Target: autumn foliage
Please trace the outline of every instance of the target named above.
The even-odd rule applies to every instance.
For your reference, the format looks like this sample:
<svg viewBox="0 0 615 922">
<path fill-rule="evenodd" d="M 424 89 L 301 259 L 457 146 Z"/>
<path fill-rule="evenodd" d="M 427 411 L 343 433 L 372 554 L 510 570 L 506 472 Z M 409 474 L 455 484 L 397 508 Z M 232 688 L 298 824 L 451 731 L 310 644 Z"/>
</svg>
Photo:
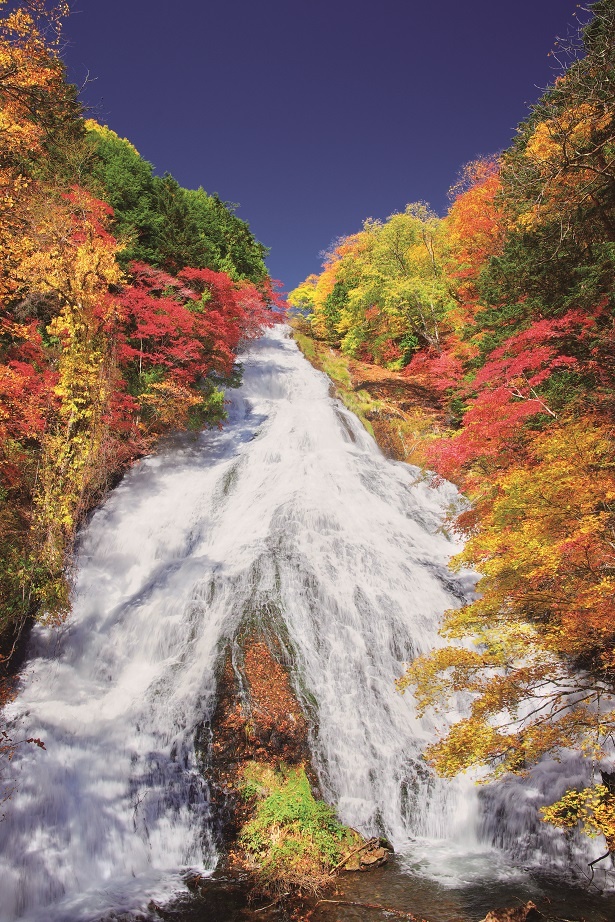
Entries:
<svg viewBox="0 0 615 922">
<path fill-rule="evenodd" d="M 70 553 L 77 525 L 118 474 L 168 429 L 219 424 L 225 419 L 222 385 L 236 377 L 235 358 L 243 342 L 258 335 L 275 318 L 271 308 L 280 302 L 264 267 L 263 248 L 228 207 L 203 191 L 182 190 L 170 175 L 158 180 L 133 147 L 109 130 L 81 119 L 74 88 L 66 83 L 57 43 L 66 5 L 33 0 L 11 3 L 0 0 L 0 85 L 2 148 L 0 155 L 0 463 L 0 643 L 6 656 L 32 613 L 55 623 L 68 611 Z M 198 251 L 183 251 L 183 239 L 198 241 Z M 126 257 L 132 252 L 146 258 L 137 262 Z"/>
<path fill-rule="evenodd" d="M 615 3 L 599 0 L 571 53 L 572 62 L 534 107 L 512 144 L 499 158 L 478 161 L 464 169 L 447 217 L 437 218 L 421 203 L 382 222 L 368 221 L 361 232 L 341 242 L 330 253 L 320 276 L 312 276 L 289 296 L 314 335 L 360 359 L 388 366 L 442 395 L 452 425 L 427 447 L 429 466 L 462 486 L 472 505 L 451 524 L 466 538 L 465 550 L 452 564 L 473 567 L 480 575 L 476 600 L 446 615 L 442 631 L 449 644 L 416 660 L 398 684 L 415 688 L 421 708 L 442 708 L 456 692 L 470 693 L 469 713 L 427 752 L 437 770 L 447 776 L 480 764 L 496 774 L 524 772 L 546 755 L 568 748 L 584 751 L 598 769 L 611 749 L 615 725 L 615 554 L 614 308 L 615 266 Z M 605 834 L 609 849 L 615 848 L 615 791 L 601 783 L 583 793 L 573 792 L 544 812 L 549 821 Z"/>
</svg>

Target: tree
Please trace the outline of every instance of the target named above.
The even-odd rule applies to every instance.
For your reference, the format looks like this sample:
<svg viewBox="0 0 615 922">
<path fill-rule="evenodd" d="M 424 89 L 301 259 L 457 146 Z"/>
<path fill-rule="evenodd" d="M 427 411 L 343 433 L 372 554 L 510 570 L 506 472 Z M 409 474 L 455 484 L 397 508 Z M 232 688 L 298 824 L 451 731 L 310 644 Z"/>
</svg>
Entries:
<svg viewBox="0 0 615 922">
<path fill-rule="evenodd" d="M 450 644 L 415 660 L 399 687 L 415 686 L 421 707 L 445 708 L 453 693 L 470 693 L 469 711 L 427 754 L 440 773 L 448 776 L 480 764 L 495 774 L 527 772 L 538 760 L 572 746 L 598 761 L 607 753 L 615 726 L 615 663 L 613 652 L 615 455 L 613 445 L 615 238 L 615 3 L 603 0 L 591 6 L 593 17 L 582 33 L 584 45 L 520 127 L 513 145 L 496 160 L 477 161 L 465 169 L 447 217 L 441 222 L 423 206 L 414 206 L 384 222 L 367 221 L 359 234 L 343 240 L 329 253 L 320 276 L 301 285 L 290 299 L 309 305 L 313 333 L 363 360 L 405 368 L 403 373 L 437 390 L 446 403 L 451 428 L 431 441 L 426 453 L 437 474 L 455 479 L 473 504 L 451 523 L 468 540 L 455 565 L 473 567 L 480 575 L 477 599 L 445 616 L 443 632 Z M 544 811 L 545 818 L 561 826 L 580 824 L 605 834 L 610 850 L 615 846 L 615 784 L 605 779 L 598 787 L 572 792 Z"/>
<path fill-rule="evenodd" d="M 124 267 L 132 261 L 147 262 L 170 272 L 176 272 L 185 266 L 223 271 L 235 280 L 244 279 L 264 284 L 267 274 L 264 259 L 268 250 L 254 239 L 247 224 L 234 214 L 233 207 L 206 193 L 202 187 L 196 190 L 183 189 L 169 173 L 160 178 L 154 175 L 152 164 L 143 159 L 132 144 L 107 127 L 89 120 L 85 123 L 91 152 L 84 179 L 93 193 L 108 202 L 113 208 L 112 226 L 114 233 L 124 246 L 119 256 Z"/>
<path fill-rule="evenodd" d="M 341 239 L 327 256 L 321 275 L 313 285 L 313 310 L 311 321 L 314 332 L 351 355 L 393 367 L 400 367 L 408 362 L 415 351 L 423 345 L 440 348 L 441 324 L 451 299 L 450 285 L 445 275 L 443 258 L 445 245 L 442 222 L 422 203 L 407 206 L 404 213 L 391 215 L 386 222 L 368 220 L 360 233 Z M 300 300 L 308 289 L 305 284 L 290 295 L 290 299 Z"/>
<path fill-rule="evenodd" d="M 415 660 L 399 686 L 416 685 L 420 707 L 446 707 L 447 700 L 458 690 L 472 693 L 470 713 L 427 753 L 440 773 L 450 776 L 477 764 L 489 767 L 495 774 L 524 772 L 544 755 L 575 747 L 597 760 L 604 756 L 615 727 L 615 710 L 612 606 L 615 599 L 615 566 L 612 553 L 612 534 L 615 523 L 615 478 L 613 472 L 613 430 L 598 419 L 570 418 L 534 435 L 527 449 L 528 463 L 521 460 L 490 483 L 483 481 L 474 508 L 458 520 L 457 526 L 469 540 L 454 564 L 478 566 L 481 575 L 475 601 L 446 615 L 443 632 L 453 643 Z M 472 638 L 474 647 L 456 645 L 465 638 Z"/>
<path fill-rule="evenodd" d="M 491 213 L 496 219 L 484 245 L 465 253 L 464 242 L 473 247 L 463 193 L 451 210 L 453 269 L 456 260 L 471 282 L 457 290 L 468 305 L 455 333 L 469 345 L 455 395 L 464 402 L 459 428 L 432 449 L 432 463 L 465 486 L 473 505 L 455 521 L 467 542 L 455 565 L 474 567 L 480 574 L 477 600 L 445 615 L 443 631 L 450 644 L 414 661 L 399 687 L 415 686 L 421 707 L 442 708 L 455 692 L 470 692 L 470 710 L 427 754 L 440 773 L 450 776 L 477 764 L 496 774 L 526 772 L 542 758 L 568 748 L 580 750 L 597 765 L 609 753 L 615 724 L 615 634 L 612 623 L 615 582 L 613 543 L 615 500 L 612 399 L 615 384 L 610 354 L 613 332 L 613 208 L 615 204 L 613 66 L 615 7 L 610 0 L 593 5 L 594 18 L 584 31 L 586 55 L 577 59 L 538 103 L 509 151 L 503 153 Z M 542 812 L 545 819 L 564 828 L 579 824 L 592 834 L 603 833 L 610 851 L 615 847 L 615 791 L 606 772 L 602 784 L 570 792 Z"/>
<path fill-rule="evenodd" d="M 83 122 L 75 88 L 67 84 L 59 53 L 60 27 L 68 4 L 43 0 L 0 0 L 0 453 L 0 660 L 34 611 L 60 622 L 68 610 L 71 551 L 76 527 L 115 476 L 167 429 L 218 423 L 224 418 L 224 400 L 219 384 L 237 378 L 234 362 L 238 346 L 273 321 L 280 299 L 263 265 L 266 251 L 228 205 L 201 190 L 183 190 L 170 175 L 159 178 L 128 141 L 92 121 Z M 166 264 L 182 277 L 163 271 Z"/>
<path fill-rule="evenodd" d="M 106 449 L 107 415 L 113 382 L 114 369 L 110 342 L 117 317 L 118 305 L 109 294 L 109 287 L 119 283 L 122 274 L 116 261 L 117 243 L 106 229 L 111 208 L 76 186 L 72 191 L 40 203 L 34 213 L 26 252 L 14 274 L 23 287 L 55 298 L 56 310 L 46 330 L 56 354 L 57 379 L 53 392 L 53 404 L 48 408 L 37 484 L 34 497 L 34 528 L 39 567 L 45 571 L 46 577 L 39 594 L 49 615 L 61 616 L 67 604 L 66 585 L 64 578 L 65 555 L 80 517 L 101 485 L 98 479 L 106 466 L 100 459 Z"/>
<path fill-rule="evenodd" d="M 101 126 L 92 120 L 85 122 L 87 136 L 93 155 L 88 165 L 88 183 L 95 194 L 103 198 L 113 209 L 112 225 L 114 234 L 125 247 L 120 255 L 124 265 L 133 260 L 156 262 L 158 257 L 156 239 L 162 232 L 163 217 L 156 205 L 153 166 L 141 157 L 134 146 L 106 126 Z"/>
</svg>

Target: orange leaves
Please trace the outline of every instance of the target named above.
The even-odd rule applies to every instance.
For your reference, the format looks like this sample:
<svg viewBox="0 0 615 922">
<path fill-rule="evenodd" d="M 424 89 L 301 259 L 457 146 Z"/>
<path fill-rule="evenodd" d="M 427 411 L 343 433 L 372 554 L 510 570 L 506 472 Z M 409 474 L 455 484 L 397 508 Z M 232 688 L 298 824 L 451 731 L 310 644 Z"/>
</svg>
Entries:
<svg viewBox="0 0 615 922">
<path fill-rule="evenodd" d="M 545 228 L 551 225 L 552 246 L 557 253 L 565 240 L 601 238 L 612 241 L 614 231 L 612 219 L 612 185 L 615 180 L 614 160 L 615 146 L 615 106 L 613 102 L 611 46 L 612 36 L 599 54 L 599 60 L 588 58 L 575 63 L 536 107 L 534 118 L 524 127 L 512 148 L 503 157 L 502 181 L 509 212 L 510 230 L 525 233 L 544 233 Z M 612 11 L 601 11 L 612 18 Z"/>
<path fill-rule="evenodd" d="M 6 13 L 6 1 L 0 2 L 0 134 L 3 140 L 0 155 L 0 246 L 3 258 L 0 279 L 0 296 L 15 294 L 19 286 L 13 276 L 13 269 L 27 249 L 28 228 L 32 222 L 30 210 L 32 196 L 36 189 L 32 181 L 35 162 L 44 160 L 51 139 L 56 143 L 65 126 L 76 124 L 77 108 L 70 90 L 64 82 L 64 68 L 56 50 L 62 18 L 67 13 L 67 3 L 61 2 L 53 6 L 41 0 L 24 0 Z"/>
<path fill-rule="evenodd" d="M 22 297 L 22 311 L 44 307 L 42 322 L 24 325 L 34 338 L 27 352 L 16 347 L 19 326 L 7 320 L 4 327 L 14 344 L 0 375 L 0 430 L 22 421 L 19 435 L 32 441 L 40 452 L 30 539 L 42 579 L 36 595 L 48 618 L 60 622 L 67 609 L 66 561 L 79 520 L 104 488 L 109 476 L 150 443 L 154 436 L 171 428 L 219 423 L 224 417 L 224 398 L 208 375 L 229 376 L 241 338 L 254 336 L 274 318 L 265 301 L 277 297 L 270 288 L 265 293 L 246 283 L 236 285 L 227 275 L 204 269 L 185 269 L 180 280 L 145 265 L 133 266 L 132 285 L 121 287 L 124 280 L 116 257 L 120 246 L 108 230 L 111 208 L 77 185 L 63 194 L 42 184 L 35 186 L 24 210 L 24 228 L 19 253 L 14 249 L 11 276 L 14 292 Z M 16 470 L 14 451 L 4 466 L 5 479 Z M 42 348 L 41 327 L 47 342 Z M 30 398 L 25 397 L 28 378 Z"/>
<path fill-rule="evenodd" d="M 110 212 L 110 208 L 76 185 L 68 194 L 58 197 L 41 191 L 40 199 L 31 206 L 31 225 L 29 229 L 27 249 L 14 273 L 18 280 L 29 287 L 56 294 L 65 304 L 71 304 L 73 308 L 87 301 L 90 311 L 99 303 L 101 294 L 106 293 L 109 286 L 119 284 L 121 272 L 115 258 L 120 247 L 107 231 L 104 223 Z"/>
<path fill-rule="evenodd" d="M 475 509 L 457 522 L 469 539 L 455 564 L 476 566 L 481 574 L 476 601 L 446 615 L 443 633 L 454 640 L 471 637 L 479 647 L 472 651 L 451 645 L 415 661 L 399 686 L 417 685 L 420 707 L 441 705 L 458 690 L 473 694 L 470 715 L 428 753 L 439 771 L 448 776 L 473 764 L 489 765 L 495 771 L 518 771 L 559 747 L 590 747 L 593 755 L 599 758 L 602 744 L 615 729 L 615 714 L 596 702 L 608 698 L 613 666 L 615 587 L 615 454 L 613 429 L 599 418 L 569 416 L 526 438 L 525 455 L 503 469 L 475 480 Z M 578 664 L 586 671 L 575 677 L 570 670 L 570 664 Z"/>
<path fill-rule="evenodd" d="M 397 363 L 409 378 L 436 392 L 449 411 L 450 430 L 429 443 L 429 463 L 466 489 L 473 506 L 453 524 L 468 542 L 456 565 L 472 567 L 481 574 L 476 601 L 446 615 L 443 635 L 455 643 L 416 660 L 398 687 L 416 687 L 420 708 L 444 708 L 455 693 L 465 691 L 472 700 L 468 717 L 429 753 L 439 770 L 448 775 L 478 762 L 499 771 L 522 771 L 545 754 L 569 746 L 597 755 L 615 727 L 611 706 L 615 693 L 615 430 L 613 426 L 614 360 L 615 122 L 613 37 L 615 5 L 606 2 L 592 5 L 593 19 L 584 34 L 586 56 L 578 55 L 565 75 L 537 102 L 510 149 L 497 158 L 468 165 L 446 219 L 439 221 L 420 203 L 383 222 L 367 221 L 359 234 L 343 240 L 329 253 L 321 276 L 309 278 L 290 298 L 310 317 L 313 333 L 364 361 Z"/>
<path fill-rule="evenodd" d="M 109 287 L 120 283 L 121 273 L 115 257 L 119 247 L 103 225 L 110 209 L 80 188 L 74 187 L 69 193 L 37 202 L 34 212 L 40 220 L 32 224 L 28 247 L 15 272 L 24 290 L 52 298 L 54 310 L 45 332 L 55 344 L 57 377 L 53 391 L 54 401 L 47 407 L 45 432 L 42 441 L 39 474 L 34 499 L 33 531 L 39 566 L 47 571 L 48 578 L 39 596 L 51 617 L 60 617 L 67 604 L 63 573 L 66 552 L 80 516 L 106 476 L 105 469 L 110 463 L 108 430 L 110 400 L 117 376 L 111 338 L 119 316 L 117 303 L 109 296 Z"/>
<path fill-rule="evenodd" d="M 467 684 L 474 676 L 480 683 L 480 675 L 488 663 L 479 651 L 456 646 L 449 646 L 439 648 L 415 660 L 405 674 L 396 683 L 397 689 L 403 693 L 410 685 L 416 686 L 416 698 L 420 715 L 429 707 L 438 709 L 447 704 L 450 697 L 458 691 L 467 688 Z"/>
<path fill-rule="evenodd" d="M 552 640 L 555 653 L 581 654 L 591 649 L 589 624 L 595 617 L 598 596 L 608 608 L 613 599 L 611 582 L 615 567 L 610 541 L 615 512 L 611 499 L 615 486 L 611 431 L 597 423 L 572 418 L 535 435 L 529 444 L 527 463 L 516 464 L 498 475 L 496 488 L 477 501 L 482 515 L 480 529 L 470 537 L 461 558 L 466 563 L 479 561 L 484 580 L 482 587 L 493 600 L 488 603 L 516 609 L 517 616 L 567 626 L 567 632 Z M 482 600 L 474 604 L 480 612 L 486 601 Z M 604 625 L 608 633 L 615 635 L 607 620 Z"/>
<path fill-rule="evenodd" d="M 141 407 L 155 420 L 155 424 L 152 428 L 162 431 L 174 428 L 184 428 L 187 424 L 191 408 L 198 406 L 202 403 L 202 398 L 191 389 L 173 381 L 151 382 L 147 391 L 139 396 L 138 401 Z"/>
<path fill-rule="evenodd" d="M 603 105 L 585 102 L 564 109 L 546 120 L 538 122 L 525 147 L 524 156 L 536 162 L 545 177 L 552 177 L 553 165 L 559 170 L 563 162 L 571 165 L 588 153 L 588 149 L 592 144 L 592 140 L 602 136 L 611 127 L 613 112 Z"/>
<path fill-rule="evenodd" d="M 39 151 L 46 140 L 50 129 L 49 118 L 54 102 L 54 93 L 63 83 L 63 67 L 49 39 L 50 30 L 58 37 L 62 16 L 68 12 L 67 3 L 60 3 L 51 9 L 41 0 L 23 0 L 20 6 L 7 14 L 2 14 L 2 7 L 6 7 L 6 0 L 0 2 L 0 129 L 3 140 L 3 155 L 0 162 L 2 166 L 19 166 L 21 161 L 28 160 Z"/>
<path fill-rule="evenodd" d="M 0 301 L 0 557 L 5 565 L 0 577 L 0 635 L 7 610 L 24 618 L 36 598 L 52 621 L 61 621 L 68 604 L 66 573 L 74 532 L 82 514 L 98 499 L 113 474 L 151 444 L 157 434 L 172 427 L 219 423 L 224 417 L 224 397 L 216 383 L 232 375 L 236 351 L 242 339 L 253 338 L 275 318 L 270 305 L 283 306 L 261 263 L 264 249 L 222 203 L 201 191 L 190 193 L 170 181 L 167 187 L 183 201 L 176 227 L 159 202 L 154 208 L 151 170 L 132 149 L 128 174 L 141 166 L 149 199 L 142 209 L 148 219 L 137 228 L 118 219 L 115 226 L 150 234 L 163 230 L 171 240 L 173 261 L 181 268 L 193 260 L 202 266 L 203 248 L 189 244 L 195 227 L 204 229 L 215 265 L 224 261 L 231 275 L 204 269 L 185 270 L 180 280 L 143 264 L 128 287 L 117 259 L 120 246 L 110 231 L 113 210 L 84 187 L 111 191 L 96 170 L 103 163 L 100 149 L 87 148 L 75 88 L 66 84 L 58 49 L 59 28 L 68 6 L 63 0 L 0 0 Z M 140 248 L 152 259 L 162 251 L 148 244 Z M 234 282 L 230 276 L 257 278 L 257 284 Z M 99 141 L 112 141 L 113 133 L 99 129 Z M 74 184 L 76 163 L 84 186 Z M 118 166 L 116 149 L 110 163 Z"/>
<path fill-rule="evenodd" d="M 474 281 L 487 258 L 498 253 L 501 247 L 504 231 L 502 214 L 497 205 L 497 197 L 501 187 L 499 176 L 499 164 L 492 160 L 480 160 L 466 165 L 461 183 L 465 188 L 456 197 L 449 211 L 446 221 L 451 252 L 451 273 L 453 278 L 458 279 L 464 295 L 469 294 L 469 281 Z"/>
<path fill-rule="evenodd" d="M 475 765 L 488 765 L 500 761 L 514 742 L 512 735 L 504 735 L 483 720 L 472 718 L 468 718 L 459 721 L 454 725 L 446 739 L 428 747 L 425 754 L 428 760 L 436 767 L 439 774 L 444 777 L 452 777 Z"/>
</svg>

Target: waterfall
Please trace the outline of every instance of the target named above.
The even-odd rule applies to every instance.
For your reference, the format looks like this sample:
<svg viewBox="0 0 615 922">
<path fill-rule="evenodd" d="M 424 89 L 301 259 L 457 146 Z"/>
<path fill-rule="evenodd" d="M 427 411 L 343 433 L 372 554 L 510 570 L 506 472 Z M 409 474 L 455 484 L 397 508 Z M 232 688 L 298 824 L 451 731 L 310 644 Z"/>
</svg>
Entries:
<svg viewBox="0 0 615 922">
<path fill-rule="evenodd" d="M 194 735 L 214 709 L 219 654 L 244 619 L 274 620 L 290 651 L 296 690 L 311 717 L 314 761 L 326 797 L 335 804 L 343 821 L 367 833 L 383 832 L 418 865 L 436 853 L 446 856 L 480 849 L 478 796 L 471 781 L 437 781 L 419 755 L 436 730 L 431 720 L 416 717 L 411 694 L 399 695 L 393 686 L 406 661 L 437 644 L 437 625 L 444 610 L 462 603 L 474 586 L 471 575 L 452 576 L 446 562 L 458 548 L 442 526 L 448 507 L 460 499 L 450 483 L 432 488 L 415 468 L 385 459 L 353 415 L 329 394 L 329 380 L 306 362 L 283 326 L 254 343 L 244 358 L 244 385 L 228 394 L 229 420 L 224 429 L 176 439 L 136 466 L 96 512 L 80 537 L 73 614 L 61 632 L 36 627 L 18 698 L 7 709 L 16 735 L 41 738 L 47 749 L 24 745 L 9 769 L 15 789 L 0 826 L 1 920 L 93 920 L 110 911 L 134 910 L 181 888 L 181 873 L 189 868 L 211 873 L 217 860 L 207 782 L 200 770 Z"/>
</svg>

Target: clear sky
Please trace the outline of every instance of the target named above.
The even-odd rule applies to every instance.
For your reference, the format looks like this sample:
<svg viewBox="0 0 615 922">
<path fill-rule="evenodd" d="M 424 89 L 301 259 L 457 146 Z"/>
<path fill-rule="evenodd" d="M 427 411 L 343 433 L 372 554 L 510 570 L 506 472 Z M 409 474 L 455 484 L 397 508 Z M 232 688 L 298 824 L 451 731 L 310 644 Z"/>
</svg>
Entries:
<svg viewBox="0 0 615 922">
<path fill-rule="evenodd" d="M 412 201 L 426 200 L 441 214 L 447 209 L 447 192 L 465 162 L 507 147 L 528 107 L 554 78 L 554 60 L 548 56 L 557 35 L 565 36 L 574 23 L 574 0 L 145 0 L 73 0 L 74 11 L 67 24 L 65 56 L 71 81 L 84 85 L 81 96 L 91 115 L 131 140 L 158 173 L 171 172 L 183 187 L 202 187 L 240 205 L 238 213 L 270 249 L 269 270 L 290 289 L 321 266 L 320 254 L 339 236 L 357 231 L 365 217 L 384 218 Z"/>
</svg>

